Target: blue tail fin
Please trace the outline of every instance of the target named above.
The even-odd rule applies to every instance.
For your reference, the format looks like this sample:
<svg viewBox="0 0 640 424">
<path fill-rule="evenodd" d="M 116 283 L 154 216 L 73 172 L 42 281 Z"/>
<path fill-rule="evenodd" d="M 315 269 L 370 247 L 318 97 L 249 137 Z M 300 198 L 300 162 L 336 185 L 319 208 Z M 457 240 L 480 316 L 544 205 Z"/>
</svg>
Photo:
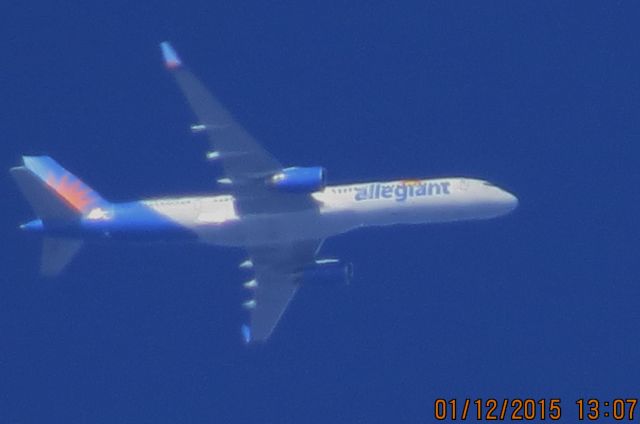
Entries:
<svg viewBox="0 0 640 424">
<path fill-rule="evenodd" d="M 46 220 L 51 217 L 58 219 L 85 215 L 94 208 L 108 205 L 107 201 L 96 192 L 48 156 L 25 156 L 23 160 L 24 166 L 12 169 L 12 173 L 23 192 L 41 219 Z"/>
<path fill-rule="evenodd" d="M 26 229 L 33 228 L 42 228 L 42 224 L 47 225 L 67 224 L 78 220 L 95 208 L 107 206 L 108 202 L 88 186 L 49 157 L 44 156 L 23 157 L 23 166 L 12 168 L 11 173 L 19 187 L 33 208 L 40 221 L 35 221 L 22 227 Z M 41 262 L 41 273 L 46 276 L 53 276 L 61 272 L 77 253 L 82 244 L 81 240 L 62 238 L 45 237 L 43 241 L 43 248 Z M 29 225 L 33 223 L 38 225 Z"/>
</svg>

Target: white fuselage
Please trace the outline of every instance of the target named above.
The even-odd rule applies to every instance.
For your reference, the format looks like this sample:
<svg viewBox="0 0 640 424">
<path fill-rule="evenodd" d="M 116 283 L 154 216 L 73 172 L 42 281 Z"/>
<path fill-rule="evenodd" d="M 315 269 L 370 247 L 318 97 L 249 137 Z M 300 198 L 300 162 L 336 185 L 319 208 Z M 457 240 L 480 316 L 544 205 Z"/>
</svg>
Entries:
<svg viewBox="0 0 640 424">
<path fill-rule="evenodd" d="M 361 227 L 400 224 L 436 223 L 491 218 L 506 214 L 517 206 L 517 199 L 511 194 L 485 181 L 463 178 L 441 178 L 443 179 L 405 180 L 327 186 L 324 190 L 311 194 L 319 206 L 316 210 L 239 216 L 237 212 L 234 197 L 229 195 L 171 198 L 142 201 L 145 205 L 173 221 L 196 232 L 202 242 L 227 246 L 255 246 L 297 241 L 322 239 Z"/>
</svg>

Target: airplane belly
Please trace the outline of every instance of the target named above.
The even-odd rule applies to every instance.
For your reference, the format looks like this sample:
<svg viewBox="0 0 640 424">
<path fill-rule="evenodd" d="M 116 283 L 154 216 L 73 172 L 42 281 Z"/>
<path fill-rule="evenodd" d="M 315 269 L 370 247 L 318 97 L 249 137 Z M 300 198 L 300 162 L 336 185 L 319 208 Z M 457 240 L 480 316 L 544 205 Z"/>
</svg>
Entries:
<svg viewBox="0 0 640 424">
<path fill-rule="evenodd" d="M 328 218 L 317 211 L 304 211 L 291 213 L 246 215 L 239 219 L 217 224 L 208 224 L 202 223 L 198 225 L 196 230 L 203 241 L 212 244 L 243 247 L 286 243 L 304 240 L 322 239 L 343 231 L 336 231 L 345 226 L 336 223 L 335 217 Z"/>
<path fill-rule="evenodd" d="M 448 197 L 422 199 L 399 204 L 383 205 L 360 211 L 364 225 L 377 225 L 381 226 L 399 224 L 418 224 L 441 223 L 489 218 L 495 216 L 492 205 L 487 206 L 481 202 L 461 196 L 450 196 Z"/>
<path fill-rule="evenodd" d="M 338 208 L 329 209 L 326 215 L 335 216 L 336 225 L 340 227 L 341 221 L 345 224 L 342 232 L 346 231 L 351 228 L 355 228 L 363 226 L 382 226 L 400 224 L 419 224 L 449 222 L 480 218 L 478 207 L 467 199 L 452 195 L 446 197 L 419 199 L 413 199 L 402 202 L 391 202 L 387 200 L 378 200 L 365 203 L 354 202 L 349 205 L 342 205 Z M 339 219 L 345 217 L 347 219 Z"/>
</svg>

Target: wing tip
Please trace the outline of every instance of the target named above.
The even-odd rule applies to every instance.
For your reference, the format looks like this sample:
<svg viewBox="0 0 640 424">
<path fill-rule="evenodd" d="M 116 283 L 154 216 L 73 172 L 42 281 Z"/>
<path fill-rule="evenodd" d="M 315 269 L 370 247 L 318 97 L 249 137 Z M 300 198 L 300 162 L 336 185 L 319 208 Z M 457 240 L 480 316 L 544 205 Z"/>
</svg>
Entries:
<svg viewBox="0 0 640 424">
<path fill-rule="evenodd" d="M 162 41 L 160 45 L 165 65 L 169 69 L 176 69 L 182 66 L 182 62 L 174 49 L 168 41 Z"/>
<path fill-rule="evenodd" d="M 248 325 L 244 324 L 243 326 L 242 324 L 241 330 L 242 336 L 245 344 L 249 345 L 252 341 L 251 333 L 251 329 Z"/>
</svg>

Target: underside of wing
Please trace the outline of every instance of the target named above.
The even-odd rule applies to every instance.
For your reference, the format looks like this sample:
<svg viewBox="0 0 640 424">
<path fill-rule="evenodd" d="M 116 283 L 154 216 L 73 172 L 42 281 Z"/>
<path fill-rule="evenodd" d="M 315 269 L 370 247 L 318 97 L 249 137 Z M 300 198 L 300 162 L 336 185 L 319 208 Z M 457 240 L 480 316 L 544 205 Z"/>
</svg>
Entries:
<svg viewBox="0 0 640 424">
<path fill-rule="evenodd" d="M 254 297 L 249 302 L 245 303 L 251 311 L 251 324 L 244 329 L 245 342 L 265 341 L 269 338 L 294 295 L 299 287 L 299 271 L 313 262 L 316 254 L 322 243 L 321 239 L 284 245 L 274 245 L 250 250 L 251 261 L 254 269 L 254 279 L 245 286 L 254 291 Z"/>
<path fill-rule="evenodd" d="M 196 132 L 203 132 L 207 134 L 211 148 L 207 157 L 221 164 L 225 176 L 218 181 L 228 185 L 230 192 L 234 195 L 238 212 L 244 214 L 289 212 L 317 208 L 316 204 L 307 193 L 290 193 L 269 189 L 266 182 L 282 170 L 282 165 L 268 152 L 243 128 L 235 121 L 231 115 L 214 97 L 194 74 L 185 67 L 175 51 L 168 42 L 162 42 L 161 47 L 166 66 L 174 76 L 181 90 L 198 119 L 198 124 L 191 127 Z"/>
<path fill-rule="evenodd" d="M 180 88 L 199 121 L 192 129 L 198 132 L 205 132 L 208 136 L 212 149 L 208 156 L 221 162 L 226 176 L 231 181 L 238 184 L 258 178 L 263 178 L 276 172 L 282 168 L 281 164 L 257 143 L 255 139 L 235 121 L 231 115 L 210 93 L 194 74 L 185 67 L 169 43 L 164 41 L 161 45 L 166 67 L 173 73 Z"/>
<path fill-rule="evenodd" d="M 254 296 L 251 312 L 251 324 L 246 328 L 244 336 L 246 342 L 264 341 L 269 338 L 298 288 L 298 283 L 291 273 L 273 271 L 269 270 L 256 271 L 255 280 L 257 285 Z"/>
<path fill-rule="evenodd" d="M 254 215 L 278 215 L 295 212 L 318 213 L 319 205 L 310 194 L 322 189 L 326 183 L 324 168 L 319 167 L 305 168 L 296 167 L 283 169 L 282 165 L 272 156 L 246 131 L 235 121 L 231 115 L 209 92 L 204 86 L 183 64 L 169 43 L 163 42 L 161 47 L 166 67 L 170 70 L 199 121 L 192 127 L 192 131 L 207 133 L 212 150 L 206 155 L 222 165 L 224 178 L 218 181 L 227 184 L 234 199 L 234 206 L 241 219 Z M 245 287 L 251 290 L 253 297 L 244 304 L 251 312 L 251 324 L 242 328 L 246 341 L 263 341 L 268 339 L 298 289 L 301 270 L 314 263 L 316 253 L 323 240 L 312 240 L 248 248 L 255 279 L 245 283 Z M 264 227 L 254 228 L 246 222 L 245 231 L 249 239 L 254 231 L 263 231 Z M 295 231 L 296 222 L 284 222 L 284 226 L 291 226 L 290 230 Z M 263 227 L 266 220 L 258 220 Z"/>
</svg>

